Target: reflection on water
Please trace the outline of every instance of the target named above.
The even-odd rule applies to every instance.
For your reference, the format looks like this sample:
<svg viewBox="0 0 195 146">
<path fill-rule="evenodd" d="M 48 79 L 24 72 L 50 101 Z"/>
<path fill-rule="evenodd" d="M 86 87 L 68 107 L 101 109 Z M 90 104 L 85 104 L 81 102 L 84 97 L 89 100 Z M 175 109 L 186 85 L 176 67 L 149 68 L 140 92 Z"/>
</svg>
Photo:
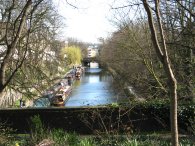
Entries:
<svg viewBox="0 0 195 146">
<path fill-rule="evenodd" d="M 87 68 L 84 75 L 82 77 L 80 81 L 76 81 L 74 85 L 73 90 L 71 94 L 69 99 L 65 105 L 66 107 L 91 106 L 101 105 L 105 104 L 109 104 L 117 101 L 117 99 L 111 87 L 112 81 L 112 80 L 111 76 L 102 71 L 102 69 L 98 68 Z"/>
<path fill-rule="evenodd" d="M 89 81 L 88 79 L 89 83 L 98 83 L 100 81 L 100 77 L 98 76 L 90 76 Z"/>
</svg>

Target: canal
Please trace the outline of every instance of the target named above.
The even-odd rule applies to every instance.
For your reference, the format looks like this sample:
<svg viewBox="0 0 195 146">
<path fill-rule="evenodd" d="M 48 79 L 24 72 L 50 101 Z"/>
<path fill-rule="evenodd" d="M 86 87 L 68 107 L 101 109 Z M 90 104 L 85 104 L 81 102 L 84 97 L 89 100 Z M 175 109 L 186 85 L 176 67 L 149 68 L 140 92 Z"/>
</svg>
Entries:
<svg viewBox="0 0 195 146">
<path fill-rule="evenodd" d="M 111 75 L 106 72 L 102 69 L 98 68 L 86 68 L 85 71 L 80 80 L 76 80 L 73 86 L 73 88 L 72 92 L 68 101 L 66 102 L 65 107 L 71 107 L 90 106 L 96 106 L 101 105 L 110 104 L 114 102 L 117 102 L 117 97 L 114 92 L 112 88 L 112 79 Z"/>
<path fill-rule="evenodd" d="M 75 80 L 72 86 L 72 92 L 71 92 L 67 101 L 64 106 L 68 108 L 71 107 L 80 107 L 93 106 L 97 106 L 106 105 L 118 102 L 119 101 L 120 102 L 117 97 L 118 97 L 116 93 L 114 91 L 112 87 L 112 84 L 113 80 L 111 75 L 106 71 L 100 68 L 96 67 L 92 68 L 85 68 L 85 71 L 82 75 L 81 79 L 79 80 Z M 34 101 L 33 107 L 50 107 L 50 102 L 48 97 L 43 96 L 39 98 Z"/>
</svg>

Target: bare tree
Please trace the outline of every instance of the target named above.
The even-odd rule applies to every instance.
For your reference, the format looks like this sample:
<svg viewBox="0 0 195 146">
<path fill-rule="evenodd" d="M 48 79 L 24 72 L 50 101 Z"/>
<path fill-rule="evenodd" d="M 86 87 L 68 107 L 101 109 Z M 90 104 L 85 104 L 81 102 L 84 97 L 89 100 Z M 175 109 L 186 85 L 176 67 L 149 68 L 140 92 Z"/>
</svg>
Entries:
<svg viewBox="0 0 195 146">
<path fill-rule="evenodd" d="M 153 49 L 148 26 L 147 21 L 142 20 L 140 21 L 130 22 L 128 23 L 124 22 L 119 28 L 119 30 L 113 33 L 111 38 L 105 41 L 103 48 L 101 52 L 101 60 L 107 64 L 110 68 L 114 69 L 117 74 L 119 81 L 117 80 L 116 88 L 119 84 L 120 80 L 121 86 L 131 86 L 139 93 L 140 97 L 144 97 L 148 99 L 151 99 L 163 97 L 167 94 L 166 84 L 164 80 L 165 77 L 159 62 Z"/>
<path fill-rule="evenodd" d="M 25 2 L 23 1 L 19 1 L 11 0 L 13 1 L 8 1 L 1 5 L 2 6 L 0 7 L 5 7 L 4 9 L 2 8 L 1 11 L 1 17 L 2 15 L 1 23 L 4 28 L 1 33 L 1 43 L 2 43 L 5 50 L 3 53 L 1 62 L 0 71 L 0 92 L 2 96 L 2 94 L 4 90 L 10 82 L 18 70 L 22 65 L 26 57 L 27 53 L 29 37 L 31 29 L 32 15 L 36 9 L 37 7 L 43 0 L 36 1 L 32 2 L 32 0 L 29 0 Z M 21 58 L 15 56 L 17 59 L 15 66 L 9 73 L 9 75 L 7 74 L 9 62 L 19 50 L 17 51 L 19 40 L 20 42 L 21 38 L 25 40 L 25 49 L 22 54 Z"/>
<path fill-rule="evenodd" d="M 62 42 L 56 40 L 56 33 L 59 28 L 63 26 L 61 22 L 63 21 L 53 6 L 53 4 L 51 1 L 43 0 L 31 0 L 25 1 L 21 0 L 18 1 L 12 0 L 7 1 L 0 1 L 0 43 L 0 64 L 1 62 L 0 71 L 1 78 L 0 85 L 1 103 L 8 99 L 2 95 L 7 94 L 7 91 L 11 92 L 11 90 L 15 93 L 21 93 L 25 97 L 32 98 L 30 97 L 35 97 L 52 84 L 52 79 L 55 77 L 50 75 L 52 74 L 56 76 L 56 69 L 57 70 L 60 63 L 58 59 L 58 51 L 63 47 L 60 45 L 56 45 L 56 43 L 60 44 Z"/>
<path fill-rule="evenodd" d="M 167 51 L 166 42 L 162 24 L 159 6 L 160 2 L 161 1 L 157 0 L 155 2 L 155 14 L 156 16 L 159 29 L 161 42 L 162 42 L 162 46 L 160 46 L 155 25 L 151 8 L 147 0 L 143 0 L 143 4 L 145 9 L 147 13 L 149 26 L 150 27 L 151 35 L 154 47 L 159 59 L 163 65 L 165 72 L 168 78 L 168 85 L 170 90 L 171 106 L 170 110 L 171 116 L 170 114 L 171 120 L 171 125 L 172 141 L 172 145 L 174 146 L 178 146 L 179 142 L 178 141 L 178 132 L 177 113 L 177 81 L 173 72 L 169 58 Z"/>
</svg>

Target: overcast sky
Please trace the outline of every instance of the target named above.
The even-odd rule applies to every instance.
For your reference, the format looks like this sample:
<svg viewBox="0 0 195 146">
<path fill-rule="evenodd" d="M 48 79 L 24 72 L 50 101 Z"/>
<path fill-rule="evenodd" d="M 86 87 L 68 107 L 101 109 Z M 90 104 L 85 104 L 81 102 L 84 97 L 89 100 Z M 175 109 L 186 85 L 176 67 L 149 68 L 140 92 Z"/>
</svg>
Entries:
<svg viewBox="0 0 195 146">
<path fill-rule="evenodd" d="M 109 21 L 111 14 L 110 6 L 113 0 L 69 0 L 68 2 L 79 8 L 77 9 L 67 4 L 65 0 L 59 0 L 55 2 L 58 8 L 59 13 L 66 19 L 65 22 L 66 26 L 63 33 L 63 36 L 68 37 L 72 37 L 84 42 L 98 43 L 97 39 L 101 37 L 106 38 L 109 34 L 115 30 L 115 27 Z"/>
</svg>

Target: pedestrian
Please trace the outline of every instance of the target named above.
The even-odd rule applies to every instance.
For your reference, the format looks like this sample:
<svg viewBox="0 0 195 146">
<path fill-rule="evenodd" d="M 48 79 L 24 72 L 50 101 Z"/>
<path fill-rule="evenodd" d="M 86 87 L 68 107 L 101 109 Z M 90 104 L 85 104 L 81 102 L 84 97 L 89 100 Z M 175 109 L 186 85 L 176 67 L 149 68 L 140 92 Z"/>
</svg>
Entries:
<svg viewBox="0 0 195 146">
<path fill-rule="evenodd" d="M 20 105 L 21 109 L 23 105 L 23 102 L 21 98 L 20 100 Z"/>
</svg>

